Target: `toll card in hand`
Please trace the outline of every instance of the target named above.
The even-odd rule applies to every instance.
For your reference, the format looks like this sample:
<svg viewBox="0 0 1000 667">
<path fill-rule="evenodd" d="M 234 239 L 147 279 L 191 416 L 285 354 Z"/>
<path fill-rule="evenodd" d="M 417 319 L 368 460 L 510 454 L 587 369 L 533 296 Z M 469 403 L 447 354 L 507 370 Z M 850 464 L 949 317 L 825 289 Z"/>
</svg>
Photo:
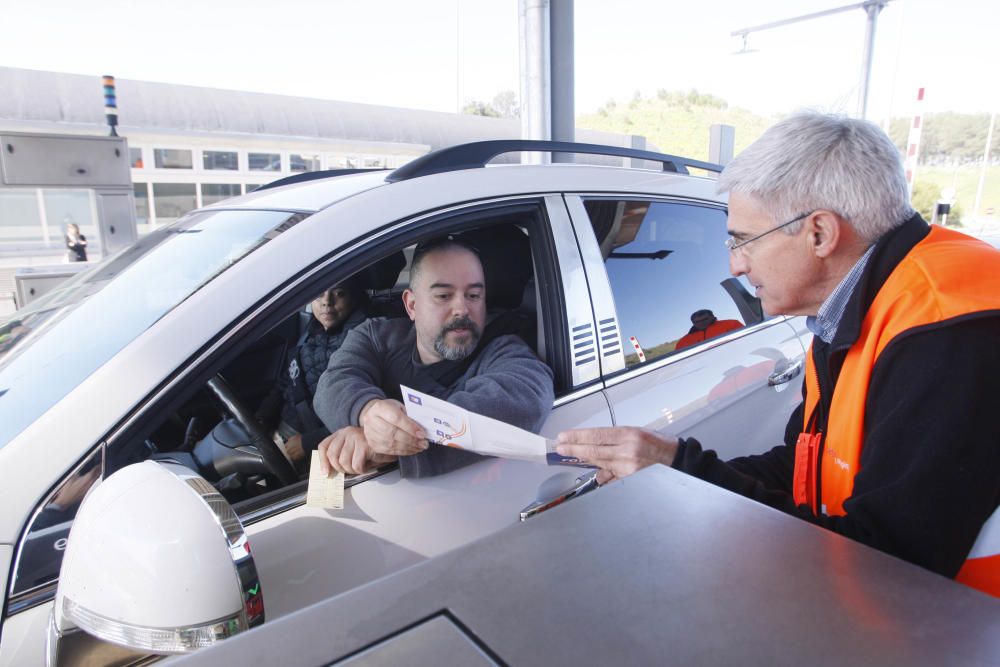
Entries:
<svg viewBox="0 0 1000 667">
<path fill-rule="evenodd" d="M 329 475 L 324 475 L 319 464 L 319 452 L 313 450 L 311 454 L 311 460 L 306 498 L 306 506 L 330 509 L 343 509 L 344 489 L 344 473 L 331 471 Z"/>
<path fill-rule="evenodd" d="M 491 418 L 471 412 L 445 401 L 401 385 L 404 406 L 409 417 L 419 423 L 428 434 L 428 440 L 438 444 L 472 451 L 480 454 L 542 463 L 588 467 L 576 459 L 559 455 L 555 450 L 555 441 Z"/>
</svg>

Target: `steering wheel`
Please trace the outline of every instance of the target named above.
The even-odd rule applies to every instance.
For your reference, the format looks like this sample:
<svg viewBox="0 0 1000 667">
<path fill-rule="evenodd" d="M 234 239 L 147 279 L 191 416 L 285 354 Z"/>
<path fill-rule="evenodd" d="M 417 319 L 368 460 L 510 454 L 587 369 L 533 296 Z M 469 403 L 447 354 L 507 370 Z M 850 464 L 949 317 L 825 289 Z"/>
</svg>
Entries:
<svg viewBox="0 0 1000 667">
<path fill-rule="evenodd" d="M 207 381 L 208 389 L 218 398 L 226 412 L 242 426 L 251 439 L 250 444 L 256 448 L 270 472 L 274 474 L 283 485 L 293 484 L 298 481 L 298 476 L 289 461 L 238 397 L 220 373 Z"/>
</svg>

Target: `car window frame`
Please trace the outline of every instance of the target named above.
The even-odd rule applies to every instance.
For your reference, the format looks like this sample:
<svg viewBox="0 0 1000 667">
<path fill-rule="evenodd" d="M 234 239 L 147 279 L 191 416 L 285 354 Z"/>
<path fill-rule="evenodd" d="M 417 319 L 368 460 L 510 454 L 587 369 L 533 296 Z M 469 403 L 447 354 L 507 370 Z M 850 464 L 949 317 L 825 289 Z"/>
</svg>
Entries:
<svg viewBox="0 0 1000 667">
<path fill-rule="evenodd" d="M 492 212 L 528 205 L 536 207 L 542 218 L 537 226 L 543 231 L 548 227 L 544 197 L 536 195 L 518 195 L 462 204 L 417 214 L 394 222 L 329 253 L 323 258 L 275 288 L 257 304 L 227 326 L 166 380 L 154 396 L 145 397 L 122 422 L 110 431 L 106 439 L 109 451 L 120 442 L 134 439 L 136 433 L 149 432 L 149 421 L 178 409 L 216 373 L 234 360 L 257 340 L 312 299 L 322 286 L 336 283 L 394 252 L 429 236 L 460 231 L 474 227 Z M 305 479 L 237 504 L 234 508 L 243 522 L 243 508 L 253 517 L 244 524 L 249 525 L 305 503 Z M 265 507 L 255 507 L 254 499 L 275 498 L 275 507 L 282 507 L 281 511 L 270 511 Z M 392 471 L 394 464 L 388 464 L 381 474 Z M 539 304 L 539 317 L 544 306 Z M 364 481 L 378 475 L 365 476 Z M 536 246 L 532 243 L 533 259 Z"/>
<path fill-rule="evenodd" d="M 602 373 L 602 380 L 605 386 L 613 386 L 679 361 L 742 337 L 784 322 L 787 317 L 766 315 L 761 321 L 726 333 L 693 346 L 634 365 Z M 679 196 L 670 196 L 638 192 L 574 192 L 566 194 L 568 207 L 576 229 L 590 230 L 589 242 L 598 243 L 589 217 L 583 205 L 584 200 L 627 201 L 643 201 L 694 206 L 716 210 L 728 214 L 728 207 L 724 202 Z M 602 282 L 610 297 L 610 308 L 617 322 L 621 321 L 614 299 L 614 293 L 604 261 L 589 261 L 584 252 L 588 280 Z M 592 297 L 597 307 L 599 299 L 593 294 L 596 290 L 592 287 Z"/>
</svg>

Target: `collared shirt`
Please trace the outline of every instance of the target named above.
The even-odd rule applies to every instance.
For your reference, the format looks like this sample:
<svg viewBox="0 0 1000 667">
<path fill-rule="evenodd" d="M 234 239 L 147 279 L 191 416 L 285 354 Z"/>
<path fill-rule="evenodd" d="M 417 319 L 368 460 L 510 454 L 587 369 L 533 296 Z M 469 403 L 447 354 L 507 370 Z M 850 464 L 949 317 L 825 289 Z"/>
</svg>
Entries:
<svg viewBox="0 0 1000 667">
<path fill-rule="evenodd" d="M 836 333 L 850 297 L 854 291 L 875 248 L 874 243 L 866 251 L 821 305 L 816 316 L 807 317 L 806 323 L 809 330 L 827 344 L 831 343 Z"/>
</svg>

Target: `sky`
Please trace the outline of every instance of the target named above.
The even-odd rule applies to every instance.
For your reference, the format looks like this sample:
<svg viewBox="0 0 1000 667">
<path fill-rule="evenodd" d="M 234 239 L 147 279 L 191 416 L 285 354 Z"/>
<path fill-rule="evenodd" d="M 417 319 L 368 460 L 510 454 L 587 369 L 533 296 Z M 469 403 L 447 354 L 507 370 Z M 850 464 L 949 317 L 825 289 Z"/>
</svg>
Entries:
<svg viewBox="0 0 1000 667">
<path fill-rule="evenodd" d="M 518 0 L 222 0 L 0 0 L 0 13 L 7 28 L 0 43 L 0 66 L 5 66 L 320 98 L 453 112 L 471 100 L 487 101 L 503 90 L 519 91 Z M 746 54 L 732 31 L 858 3 L 844 0 L 617 0 L 575 0 L 575 113 L 592 113 L 609 100 L 628 101 L 637 92 L 648 97 L 660 90 L 700 90 L 761 114 L 782 113 L 805 107 L 856 114 L 867 15 L 858 8 L 749 35 Z M 924 111 L 987 112 L 998 107 L 996 26 L 1000 25 L 1000 3 L 987 0 L 891 0 L 878 17 L 868 117 L 909 116 L 914 110 L 917 87 L 926 88 Z"/>
</svg>

